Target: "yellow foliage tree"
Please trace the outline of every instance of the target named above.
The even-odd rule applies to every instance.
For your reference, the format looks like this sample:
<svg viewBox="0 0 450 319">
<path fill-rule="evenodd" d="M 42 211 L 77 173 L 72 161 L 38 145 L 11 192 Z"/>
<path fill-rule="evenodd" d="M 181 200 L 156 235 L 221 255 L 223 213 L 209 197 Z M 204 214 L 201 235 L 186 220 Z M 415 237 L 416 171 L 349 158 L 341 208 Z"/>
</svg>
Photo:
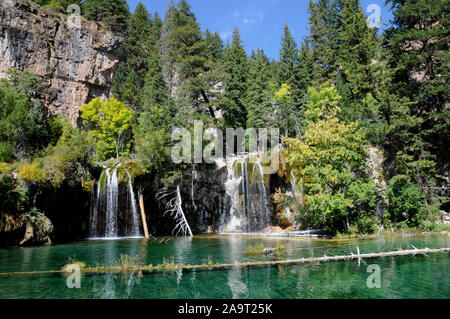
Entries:
<svg viewBox="0 0 450 319">
<path fill-rule="evenodd" d="M 95 99 L 81 109 L 81 116 L 84 121 L 84 124 L 88 126 L 89 130 L 96 140 L 96 147 L 99 158 L 105 160 L 112 157 L 126 156 L 130 153 L 131 144 L 129 136 L 131 133 L 131 128 L 134 115 L 133 111 L 128 109 L 125 104 L 114 98 L 102 102 L 99 97 Z"/>
</svg>

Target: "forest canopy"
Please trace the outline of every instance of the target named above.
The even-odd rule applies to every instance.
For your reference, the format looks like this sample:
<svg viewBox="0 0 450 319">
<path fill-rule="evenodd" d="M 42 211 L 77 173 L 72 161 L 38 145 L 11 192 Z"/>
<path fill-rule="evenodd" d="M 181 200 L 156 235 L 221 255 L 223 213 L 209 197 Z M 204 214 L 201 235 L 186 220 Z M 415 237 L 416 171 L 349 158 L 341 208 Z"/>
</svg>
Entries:
<svg viewBox="0 0 450 319">
<path fill-rule="evenodd" d="M 84 127 L 69 129 L 45 113 L 42 105 L 32 99 L 29 88 L 39 84 L 27 73 L 14 73 L 0 83 L 0 166 L 5 173 L 11 165 L 28 161 L 32 166 L 21 175 L 30 180 L 42 164 L 37 158 L 45 159 L 62 147 L 61 143 L 73 143 L 82 137 L 93 146 L 70 159 L 82 164 L 123 156 L 135 158 L 145 171 L 172 177 L 172 183 L 186 167 L 170 162 L 171 130 L 174 126 L 192 130 L 194 121 L 202 120 L 206 128 L 280 128 L 286 158 L 297 180 L 302 180 L 305 200 L 296 213 L 298 222 L 311 227 L 328 227 L 334 231 L 348 231 L 352 227 L 361 232 L 374 232 L 377 224 L 389 227 L 432 227 L 440 209 L 449 209 L 449 199 L 437 190 L 447 187 L 450 181 L 449 82 L 449 2 L 440 0 L 388 0 L 394 17 L 390 27 L 383 32 L 369 26 L 359 0 L 321 0 L 309 2 L 309 35 L 299 42 L 287 24 L 283 29 L 279 59 L 271 61 L 260 47 L 248 56 L 238 29 L 234 30 L 231 41 L 224 43 L 217 32 L 202 28 L 187 0 L 171 3 L 164 17 L 152 13 L 140 2 L 132 14 L 125 0 L 35 0 L 38 4 L 60 12 L 70 4 L 80 5 L 84 19 L 97 21 L 123 36 L 120 64 L 114 76 L 111 100 L 93 100 L 81 110 Z M 382 150 L 386 160 L 382 169 L 387 185 L 385 189 L 376 188 L 367 171 L 368 150 L 373 147 Z M 375 215 L 377 205 L 383 207 L 383 214 Z M 43 182 L 42 175 L 36 174 L 36 182 Z"/>
</svg>

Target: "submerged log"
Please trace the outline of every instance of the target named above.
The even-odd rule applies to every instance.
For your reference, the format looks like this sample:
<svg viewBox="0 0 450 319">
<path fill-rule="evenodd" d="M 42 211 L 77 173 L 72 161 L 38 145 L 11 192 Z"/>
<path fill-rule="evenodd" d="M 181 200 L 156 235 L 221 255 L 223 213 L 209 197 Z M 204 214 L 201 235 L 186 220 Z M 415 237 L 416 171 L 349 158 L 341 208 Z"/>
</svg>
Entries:
<svg viewBox="0 0 450 319">
<path fill-rule="evenodd" d="M 144 231 L 144 235 L 146 239 L 149 239 L 149 233 L 147 223 L 146 215 L 144 205 L 144 199 L 143 194 L 140 194 L 139 199 L 140 209 L 142 221 Z"/>
<path fill-rule="evenodd" d="M 213 264 L 211 260 L 210 263 L 200 265 L 164 264 L 156 266 L 130 266 L 124 269 L 122 266 L 87 268 L 82 268 L 80 272 L 93 273 L 117 273 L 135 271 L 151 273 L 155 273 L 175 271 L 216 270 L 224 270 L 232 268 L 239 268 L 259 266 L 288 265 L 337 261 L 342 261 L 360 259 L 368 259 L 384 257 L 414 255 L 420 254 L 443 253 L 450 253 L 450 248 L 431 249 L 425 248 L 426 249 L 403 250 L 399 251 L 364 254 L 340 256 L 326 256 L 319 258 L 306 258 L 291 260 L 270 261 L 256 262 L 238 262 L 227 264 Z M 27 272 L 0 273 L 0 276 L 22 275 L 54 273 L 68 273 L 64 269 L 60 270 L 55 270 Z"/>
</svg>

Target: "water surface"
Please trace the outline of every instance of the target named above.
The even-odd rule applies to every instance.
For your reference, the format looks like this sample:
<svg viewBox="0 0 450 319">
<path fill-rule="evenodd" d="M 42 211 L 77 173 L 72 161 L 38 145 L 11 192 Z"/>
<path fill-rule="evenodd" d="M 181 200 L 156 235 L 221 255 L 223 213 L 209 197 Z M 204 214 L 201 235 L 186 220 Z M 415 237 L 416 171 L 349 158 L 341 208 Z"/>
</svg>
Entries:
<svg viewBox="0 0 450 319">
<path fill-rule="evenodd" d="M 265 299 L 285 298 L 289 299 L 312 298 L 450 298 L 450 259 L 448 253 L 438 254 L 392 257 L 364 260 L 359 265 L 357 260 L 299 265 L 238 268 L 228 270 L 185 272 L 158 274 L 82 274 L 80 289 L 68 289 L 66 283 L 67 277 L 61 274 L 43 274 L 0 276 L 0 298 L 106 298 L 135 299 L 172 298 L 189 299 L 232 298 Z M 362 254 L 366 253 L 418 248 L 439 248 L 450 247 L 450 238 L 442 235 L 432 235 L 407 238 L 334 241 L 320 240 L 298 240 L 216 236 L 206 236 L 193 238 L 173 238 L 164 246 L 155 241 L 136 239 L 101 241 L 88 241 L 45 247 L 0 249 L 0 273 L 23 272 L 60 269 L 70 258 L 85 262 L 88 266 L 103 265 L 114 265 L 121 255 L 131 255 L 140 265 L 159 264 L 172 256 L 177 264 L 201 264 L 211 258 L 214 263 L 225 263 L 317 257 L 321 256 L 346 255 L 356 252 L 358 246 Z M 280 243 L 288 247 L 285 254 L 270 256 L 248 256 L 242 253 L 250 246 L 261 244 L 265 247 L 274 247 Z M 367 271 L 370 264 L 379 265 L 381 270 L 381 288 L 369 289 L 366 281 L 370 275 Z"/>
</svg>

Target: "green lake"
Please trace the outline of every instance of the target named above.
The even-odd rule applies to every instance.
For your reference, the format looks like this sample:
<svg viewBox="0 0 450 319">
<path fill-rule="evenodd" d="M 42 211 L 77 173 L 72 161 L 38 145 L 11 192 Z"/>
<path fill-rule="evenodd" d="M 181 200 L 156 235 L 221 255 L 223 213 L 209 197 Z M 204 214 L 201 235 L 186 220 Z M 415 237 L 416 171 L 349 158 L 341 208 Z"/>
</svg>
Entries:
<svg viewBox="0 0 450 319">
<path fill-rule="evenodd" d="M 425 235 L 423 236 L 333 241 L 329 240 L 304 240 L 253 238 L 237 236 L 201 236 L 193 238 L 173 238 L 163 246 L 156 241 L 137 239 L 110 241 L 87 241 L 44 247 L 0 249 L 0 294 L 0 298 L 68 298 L 83 299 L 87 298 L 104 299 L 114 298 L 123 299 L 218 299 L 226 298 L 253 299 L 356 298 L 434 298 L 450 299 L 450 258 L 449 253 L 381 258 L 365 260 L 358 264 L 358 260 L 283 266 L 270 266 L 211 271 L 200 271 L 171 273 L 129 274 L 81 274 L 81 289 L 68 289 L 66 282 L 68 276 L 60 273 L 7 275 L 3 273 L 60 270 L 70 258 L 85 262 L 89 266 L 102 265 L 111 266 L 123 255 L 130 255 L 141 265 L 157 265 L 173 257 L 176 263 L 188 265 L 200 264 L 211 258 L 214 263 L 227 263 L 270 260 L 279 260 L 326 256 L 356 254 L 358 246 L 363 253 L 395 251 L 401 249 L 443 248 L 450 247 L 450 237 L 442 235 Z M 282 244 L 287 247 L 287 251 L 278 255 L 266 256 L 248 256 L 242 253 L 258 243 L 270 248 Z M 381 288 L 368 288 L 367 281 L 371 274 L 368 270 L 369 265 L 379 265 L 381 272 Z"/>
</svg>

